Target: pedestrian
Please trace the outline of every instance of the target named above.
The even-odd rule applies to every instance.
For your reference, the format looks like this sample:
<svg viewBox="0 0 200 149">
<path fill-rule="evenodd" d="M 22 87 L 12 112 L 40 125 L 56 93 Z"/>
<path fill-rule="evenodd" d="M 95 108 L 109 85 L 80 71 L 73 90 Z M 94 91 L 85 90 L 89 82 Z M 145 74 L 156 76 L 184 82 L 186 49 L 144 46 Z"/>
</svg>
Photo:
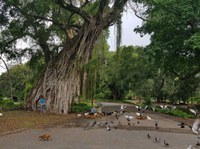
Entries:
<svg viewBox="0 0 200 149">
<path fill-rule="evenodd" d="M 46 113 L 46 101 L 43 95 L 40 95 L 39 102 L 40 100 L 41 109 L 41 113 Z"/>
</svg>

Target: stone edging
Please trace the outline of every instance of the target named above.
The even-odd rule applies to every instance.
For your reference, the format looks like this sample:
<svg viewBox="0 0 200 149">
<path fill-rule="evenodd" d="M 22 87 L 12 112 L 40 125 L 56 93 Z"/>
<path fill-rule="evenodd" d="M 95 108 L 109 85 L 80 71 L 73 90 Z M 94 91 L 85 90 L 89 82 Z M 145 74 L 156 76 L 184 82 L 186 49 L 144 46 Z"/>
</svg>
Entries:
<svg viewBox="0 0 200 149">
<path fill-rule="evenodd" d="M 12 131 L 8 131 L 6 132 L 0 133 L 0 136 L 8 135 L 14 133 L 22 132 L 23 131 L 27 129 L 23 128 L 20 128 L 22 129 L 17 129 Z"/>
</svg>

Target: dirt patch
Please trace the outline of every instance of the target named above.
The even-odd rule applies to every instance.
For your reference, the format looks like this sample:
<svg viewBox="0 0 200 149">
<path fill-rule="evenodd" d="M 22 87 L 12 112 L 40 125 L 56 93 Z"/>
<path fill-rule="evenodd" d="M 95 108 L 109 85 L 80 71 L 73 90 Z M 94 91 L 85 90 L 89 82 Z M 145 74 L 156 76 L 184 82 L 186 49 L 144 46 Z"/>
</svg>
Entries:
<svg viewBox="0 0 200 149">
<path fill-rule="evenodd" d="M 0 118 L 0 133 L 6 133 L 4 132 L 14 131 L 20 129 L 38 128 L 42 128 L 53 127 L 70 121 L 75 118 L 75 114 L 64 115 L 45 113 L 47 114 L 41 114 L 37 112 L 20 110 L 15 110 L 17 111 L 7 111 L 3 112 L 3 116 L 1 117 Z"/>
</svg>

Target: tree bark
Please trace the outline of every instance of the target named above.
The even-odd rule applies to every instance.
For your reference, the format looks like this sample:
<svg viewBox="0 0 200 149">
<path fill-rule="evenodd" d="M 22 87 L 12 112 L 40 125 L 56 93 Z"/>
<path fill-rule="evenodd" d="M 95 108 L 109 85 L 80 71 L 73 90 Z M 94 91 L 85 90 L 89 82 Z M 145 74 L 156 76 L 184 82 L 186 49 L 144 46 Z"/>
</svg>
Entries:
<svg viewBox="0 0 200 149">
<path fill-rule="evenodd" d="M 63 113 L 68 114 L 71 110 L 71 106 L 74 101 L 78 101 L 80 96 L 81 80 L 81 74 L 83 67 L 83 65 L 87 63 L 91 55 L 92 50 L 95 42 L 99 36 L 103 29 L 102 26 L 95 26 L 91 24 L 87 23 L 81 32 L 81 35 L 78 35 L 76 39 L 70 46 L 66 45 L 65 47 L 56 58 L 48 63 L 43 73 L 42 74 L 40 79 L 35 87 L 32 91 L 29 97 L 29 102 L 28 107 L 32 107 L 34 110 L 35 102 L 39 97 L 42 93 L 44 95 L 47 101 L 46 104 L 48 111 L 52 113 Z"/>
</svg>

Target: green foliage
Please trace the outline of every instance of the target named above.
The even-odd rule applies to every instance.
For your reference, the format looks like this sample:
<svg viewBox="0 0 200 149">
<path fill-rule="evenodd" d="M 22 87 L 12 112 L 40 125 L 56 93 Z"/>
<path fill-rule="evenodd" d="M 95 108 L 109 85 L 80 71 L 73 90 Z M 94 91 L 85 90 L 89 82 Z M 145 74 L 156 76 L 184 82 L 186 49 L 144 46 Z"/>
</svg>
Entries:
<svg viewBox="0 0 200 149">
<path fill-rule="evenodd" d="M 153 105 L 152 104 L 152 102 L 150 98 L 145 98 L 144 103 L 142 104 L 149 106 Z"/>
<path fill-rule="evenodd" d="M 19 100 L 23 100 L 25 96 L 26 92 L 25 89 L 27 86 L 28 83 L 29 85 L 32 77 L 32 70 L 26 65 L 17 65 L 13 67 L 12 67 L 9 72 L 10 74 L 12 86 L 12 92 L 13 96 L 16 96 Z M 0 77 L 0 86 L 4 86 L 1 88 L 0 89 L 0 94 L 4 97 L 10 97 L 10 87 L 8 75 L 8 72 L 4 72 Z"/>
<path fill-rule="evenodd" d="M 200 1 L 191 1 L 169 0 L 160 0 L 156 1 L 145 1 L 147 8 L 143 15 L 148 16 L 146 21 L 141 26 L 134 30 L 143 34 L 151 34 L 151 43 L 146 49 L 147 52 L 151 60 L 155 65 L 154 67 L 161 70 L 161 75 L 156 74 L 154 90 L 154 96 L 157 96 L 158 99 L 163 100 L 163 98 L 168 98 L 172 100 L 177 100 L 179 99 L 185 102 L 188 98 L 194 94 L 195 88 L 199 83 L 199 79 L 194 79 L 196 74 L 199 73 L 200 63 L 198 62 L 200 58 L 199 47 L 199 34 L 200 30 L 198 22 L 199 22 L 200 14 L 198 7 L 200 6 Z M 178 78 L 178 81 L 173 79 Z"/>
<path fill-rule="evenodd" d="M 14 101 L 9 99 L 5 98 L 7 99 L 4 98 L 3 100 L 0 100 L 0 107 L 4 109 L 12 109 L 13 108 L 22 106 L 23 103 L 21 102 L 12 102 Z"/>
<path fill-rule="evenodd" d="M 88 103 L 75 103 L 72 107 L 72 112 L 77 113 L 84 112 L 89 110 L 93 107 Z"/>
<path fill-rule="evenodd" d="M 190 97 L 188 100 L 189 103 L 194 104 L 200 104 L 200 97 Z"/>
</svg>

